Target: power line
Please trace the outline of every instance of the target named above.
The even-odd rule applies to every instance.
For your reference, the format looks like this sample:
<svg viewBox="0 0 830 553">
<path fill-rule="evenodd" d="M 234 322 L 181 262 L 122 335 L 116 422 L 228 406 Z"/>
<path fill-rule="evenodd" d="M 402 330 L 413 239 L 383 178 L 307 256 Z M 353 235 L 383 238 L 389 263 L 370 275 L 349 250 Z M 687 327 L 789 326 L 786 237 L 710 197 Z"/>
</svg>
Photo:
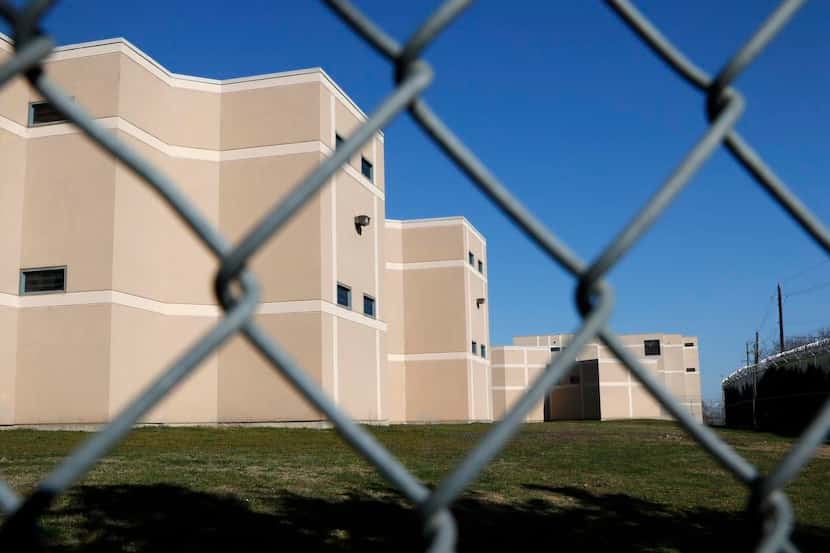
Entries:
<svg viewBox="0 0 830 553">
<path fill-rule="evenodd" d="M 768 303 L 760 324 L 755 329 L 759 331 L 763 329 L 766 322 L 771 312 L 771 309 L 774 303 L 775 295 L 770 295 Z"/>
<path fill-rule="evenodd" d="M 786 298 L 806 294 L 818 290 L 830 287 L 830 281 L 826 281 L 809 287 L 795 291 L 785 295 Z"/>
<path fill-rule="evenodd" d="M 780 282 L 784 283 L 798 278 L 809 272 L 822 266 L 828 263 L 830 263 L 830 259 L 824 259 L 824 260 L 783 278 Z"/>
</svg>

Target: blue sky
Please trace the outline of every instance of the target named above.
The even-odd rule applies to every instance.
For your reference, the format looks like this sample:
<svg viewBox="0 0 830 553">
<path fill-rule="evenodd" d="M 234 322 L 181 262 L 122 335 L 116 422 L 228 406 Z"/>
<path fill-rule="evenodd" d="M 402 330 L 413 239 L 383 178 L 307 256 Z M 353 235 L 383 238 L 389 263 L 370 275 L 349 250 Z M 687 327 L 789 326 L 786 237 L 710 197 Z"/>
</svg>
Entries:
<svg viewBox="0 0 830 553">
<path fill-rule="evenodd" d="M 529 207 L 586 260 L 593 259 L 648 198 L 706 128 L 703 98 L 661 64 L 602 2 L 485 2 L 475 4 L 424 53 L 436 70 L 436 80 L 425 96 L 449 125 Z M 644 239 L 609 276 L 619 298 L 611 326 L 618 332 L 676 332 L 699 335 L 704 398 L 720 397 L 719 379 L 743 361 L 744 343 L 760 325 L 762 339 L 776 336 L 776 311 L 768 310 L 777 280 L 784 284 L 786 332 L 796 334 L 829 324 L 830 262 L 721 148 Z M 124 36 L 172 71 L 220 79 L 321 65 L 366 112 L 372 110 L 392 88 L 392 68 L 318 2 L 118 1 L 59 2 L 44 25 L 60 44 Z M 512 335 L 573 331 L 579 320 L 573 301 L 574 281 L 530 244 L 442 155 L 406 115 L 386 129 L 387 216 L 397 218 L 464 215 L 488 238 L 491 330 L 492 344 L 508 344 Z M 830 18 L 830 2 L 811 2 L 736 83 L 747 99 L 747 109 L 737 128 L 825 223 L 830 223 L 830 67 L 826 23 Z M 766 0 L 697 2 L 644 2 L 641 9 L 702 68 L 714 73 L 776 5 Z M 438 3 L 362 1 L 357 4 L 393 35 L 403 40 Z"/>
</svg>

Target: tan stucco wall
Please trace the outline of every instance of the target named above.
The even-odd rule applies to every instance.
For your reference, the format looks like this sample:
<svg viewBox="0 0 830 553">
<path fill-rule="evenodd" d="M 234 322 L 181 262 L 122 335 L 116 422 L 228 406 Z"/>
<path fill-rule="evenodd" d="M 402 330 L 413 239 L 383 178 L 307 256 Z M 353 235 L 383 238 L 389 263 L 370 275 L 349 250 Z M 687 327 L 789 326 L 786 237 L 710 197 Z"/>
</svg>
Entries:
<svg viewBox="0 0 830 553">
<path fill-rule="evenodd" d="M 388 221 L 385 234 L 386 266 L 384 281 L 388 292 L 389 351 L 394 354 L 389 361 L 402 369 L 405 376 L 403 387 L 397 377 L 390 379 L 390 393 L 406 398 L 406 421 L 491 420 L 493 411 L 491 387 L 489 324 L 486 276 L 478 273 L 476 265 L 470 267 L 467 257 L 470 250 L 479 258 L 486 259 L 486 245 L 465 219 L 458 217 L 432 220 Z M 464 405 L 449 406 L 442 404 L 447 393 L 460 394 L 465 400 Z M 437 379 L 433 376 L 445 366 L 453 366 L 458 374 L 444 375 Z M 485 303 L 476 308 L 476 298 L 484 298 Z M 480 347 L 486 345 L 486 355 L 482 359 Z M 475 355 L 471 352 L 473 340 L 477 343 Z"/>
<path fill-rule="evenodd" d="M 113 417 L 186 351 L 188 347 L 209 330 L 216 320 L 210 317 L 171 317 L 143 310 L 113 304 L 111 326 L 109 407 L 109 417 Z M 212 355 L 191 373 L 189 377 L 170 393 L 142 421 L 147 422 L 216 422 L 218 414 L 218 355 Z"/>
<path fill-rule="evenodd" d="M 115 206 L 113 256 L 113 289 L 163 302 L 205 304 L 214 302 L 211 275 L 215 274 L 218 264 L 208 249 L 155 191 L 123 166 L 117 166 L 115 177 Z M 204 217 L 214 225 L 219 225 L 219 167 L 217 162 L 172 158 L 119 131 L 118 137 L 173 180 Z"/>
<path fill-rule="evenodd" d="M 0 237 L 0 259 L 4 261 L 0 265 L 0 293 L 17 294 L 19 287 L 19 273 L 24 194 L 24 183 L 26 167 L 26 141 L 0 128 L 0 149 L 3 153 L 2 163 L 0 163 Z"/>
<path fill-rule="evenodd" d="M 18 332 L 18 309 L 0 306 L 0 425 L 15 424 L 17 360 Z"/>
<path fill-rule="evenodd" d="M 469 420 L 468 377 L 467 363 L 463 360 L 451 361 L 408 361 L 406 372 L 406 410 L 407 420 L 411 422 L 464 421 Z"/>
<path fill-rule="evenodd" d="M 470 346 L 467 340 L 467 331 L 464 299 L 464 270 L 456 268 L 408 271 L 404 276 L 405 315 L 404 324 L 408 331 L 405 339 L 406 353 L 455 352 L 468 351 Z"/>
<path fill-rule="evenodd" d="M 554 418 L 600 418 L 604 420 L 639 418 L 671 418 L 668 414 L 605 345 L 593 343 L 586 346 L 578 355 L 579 365 L 565 376 L 551 391 L 549 417 Z M 672 334 L 620 335 L 620 340 L 660 384 L 664 385 L 691 414 L 700 421 L 700 379 L 697 338 Z M 547 362 L 551 347 L 564 347 L 570 342 L 572 335 L 554 334 L 513 337 L 513 346 L 495 347 L 493 355 L 493 402 L 500 406 L 509 405 L 526 386 L 522 381 L 525 368 Z M 651 339 L 660 340 L 662 353 L 658 356 L 645 356 L 643 341 Z M 579 384 L 568 383 L 571 375 L 579 377 Z M 496 410 L 496 419 L 503 415 L 503 406 Z M 695 373 L 686 373 L 686 367 L 695 367 Z M 685 347 L 686 342 L 693 342 L 695 347 Z"/>
<path fill-rule="evenodd" d="M 23 208 L 20 268 L 67 265 L 67 291 L 107 290 L 112 288 L 114 186 L 115 162 L 78 135 L 61 135 L 28 140 L 27 162 Z"/>
<path fill-rule="evenodd" d="M 382 406 L 381 395 L 382 391 L 380 358 L 381 352 L 378 336 L 376 344 L 376 330 L 347 320 L 339 320 L 337 325 L 338 339 L 339 403 L 352 418 L 359 420 L 378 420 Z"/>
<path fill-rule="evenodd" d="M 199 148 L 220 149 L 220 104 L 224 95 L 169 86 L 132 60 L 121 55 L 121 74 L 119 94 L 119 112 L 121 116 L 140 128 L 169 144 Z"/>
<path fill-rule="evenodd" d="M 218 390 L 218 418 L 220 422 L 282 421 L 319 420 L 323 417 L 309 406 L 281 375 L 242 337 L 234 337 L 219 351 Z M 318 313 L 256 315 L 256 323 L 273 339 L 277 339 L 285 351 L 306 370 L 311 379 L 319 385 L 322 381 L 322 350 L 324 346 L 321 342 L 322 315 Z"/>
<path fill-rule="evenodd" d="M 251 267 L 262 285 L 262 301 L 282 301 L 320 298 L 322 267 L 320 250 L 323 231 L 320 221 L 324 209 L 318 195 L 305 204 L 291 220 L 252 257 Z M 317 153 L 310 153 L 239 160 L 222 162 L 220 170 L 220 230 L 232 243 L 240 240 L 260 218 L 289 193 L 299 179 L 316 166 L 322 157 Z"/>
<path fill-rule="evenodd" d="M 18 310 L 18 339 L 15 416 L 15 424 L 53 423 L 58 422 L 99 423 L 109 420 L 109 414 L 111 304 L 78 306 L 31 308 Z"/>
<path fill-rule="evenodd" d="M 311 83 L 223 93 L 221 97 L 222 112 L 221 127 L 222 147 L 227 150 L 242 148 L 318 140 L 320 136 L 319 84 Z"/>
</svg>

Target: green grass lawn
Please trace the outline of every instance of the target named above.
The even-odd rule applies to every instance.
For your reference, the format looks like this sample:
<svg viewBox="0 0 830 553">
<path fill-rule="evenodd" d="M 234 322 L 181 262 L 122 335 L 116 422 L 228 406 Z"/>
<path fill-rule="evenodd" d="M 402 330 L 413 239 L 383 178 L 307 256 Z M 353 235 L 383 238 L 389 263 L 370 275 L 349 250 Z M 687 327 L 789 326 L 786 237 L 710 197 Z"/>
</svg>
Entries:
<svg viewBox="0 0 830 553">
<path fill-rule="evenodd" d="M 258 428 L 146 428 L 133 431 L 128 440 L 102 462 L 70 493 L 58 499 L 42 522 L 46 545 L 52 551 L 236 551 L 245 549 L 292 551 L 420 551 L 423 546 L 419 518 L 406 502 L 329 430 Z M 611 422 L 578 421 L 527 425 L 454 506 L 462 551 L 567 550 L 665 551 L 745 550 L 753 534 L 741 515 L 747 491 L 714 463 L 675 424 L 655 421 Z M 426 484 L 433 485 L 480 440 L 490 425 L 374 427 L 369 430 Z M 0 432 L 0 475 L 21 491 L 27 491 L 88 433 L 10 430 Z M 794 541 L 805 551 L 830 551 L 830 446 L 826 446 L 787 489 L 798 519 Z M 792 440 L 768 434 L 723 430 L 722 436 L 753 463 L 769 470 Z"/>
</svg>

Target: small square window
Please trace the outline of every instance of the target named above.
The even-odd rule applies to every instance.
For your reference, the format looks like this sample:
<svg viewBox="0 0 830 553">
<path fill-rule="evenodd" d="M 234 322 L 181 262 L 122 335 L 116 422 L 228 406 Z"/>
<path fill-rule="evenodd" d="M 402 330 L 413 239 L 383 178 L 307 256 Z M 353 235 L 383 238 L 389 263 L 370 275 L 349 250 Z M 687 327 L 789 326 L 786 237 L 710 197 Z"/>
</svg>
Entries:
<svg viewBox="0 0 830 553">
<path fill-rule="evenodd" d="M 361 157 L 361 171 L 364 176 L 371 182 L 373 182 L 373 167 L 372 163 L 368 161 L 365 157 Z"/>
<path fill-rule="evenodd" d="M 557 346 L 552 346 L 554 347 L 550 347 L 550 351 L 553 352 L 557 352 L 561 351 L 561 347 Z"/>
<path fill-rule="evenodd" d="M 42 101 L 44 102 L 34 102 L 29 104 L 29 127 L 46 124 L 62 122 L 66 120 L 64 116 L 59 112 L 48 102 Z"/>
<path fill-rule="evenodd" d="M 486 358 L 486 348 L 485 344 L 481 344 L 480 349 L 480 354 L 482 358 Z"/>
<path fill-rule="evenodd" d="M 335 135 L 335 148 L 338 149 L 343 145 L 345 141 L 341 135 L 337 133 Z"/>
<path fill-rule="evenodd" d="M 338 283 L 337 288 L 337 301 L 338 305 L 346 307 L 351 309 L 351 289 L 347 286 Z"/>
<path fill-rule="evenodd" d="M 686 373 L 694 373 L 696 372 L 696 368 L 692 367 L 688 367 L 690 368 L 686 368 Z"/>
<path fill-rule="evenodd" d="M 695 345 L 695 343 L 693 342 L 685 342 L 684 345 L 684 347 L 694 347 Z"/>
<path fill-rule="evenodd" d="M 475 260 L 474 254 L 472 252 L 468 252 L 468 261 L 470 265 L 470 266 L 474 266 Z"/>
<path fill-rule="evenodd" d="M 66 267 L 34 269 L 21 270 L 20 283 L 20 295 L 65 292 L 66 276 Z"/>
<path fill-rule="evenodd" d="M 483 261 L 479 260 L 478 263 L 478 272 L 483 274 L 484 266 Z"/>
<path fill-rule="evenodd" d="M 661 353 L 659 340 L 644 340 L 644 351 L 646 356 L 657 356 Z"/>
<path fill-rule="evenodd" d="M 376 302 L 374 298 L 370 296 L 364 294 L 363 300 L 363 304 L 364 314 L 373 318 L 375 318 L 376 314 Z"/>
<path fill-rule="evenodd" d="M 473 354 L 477 354 L 478 353 L 477 348 L 477 343 L 476 341 L 472 341 L 471 346 L 471 351 Z"/>
</svg>

